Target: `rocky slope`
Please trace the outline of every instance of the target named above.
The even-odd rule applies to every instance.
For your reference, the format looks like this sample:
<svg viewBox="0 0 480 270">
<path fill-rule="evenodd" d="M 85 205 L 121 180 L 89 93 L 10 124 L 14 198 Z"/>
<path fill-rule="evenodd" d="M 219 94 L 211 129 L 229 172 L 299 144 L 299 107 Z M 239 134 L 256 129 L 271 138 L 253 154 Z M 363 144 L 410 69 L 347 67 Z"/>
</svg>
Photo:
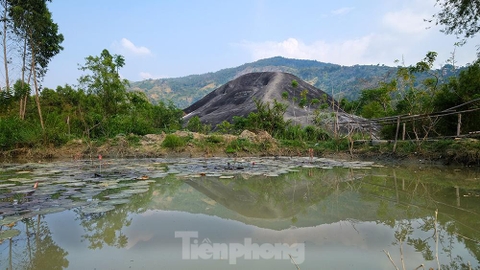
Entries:
<svg viewBox="0 0 480 270">
<path fill-rule="evenodd" d="M 213 127 L 225 120 L 231 122 L 234 116 L 242 116 L 246 117 L 249 113 L 256 110 L 255 100 L 272 104 L 275 100 L 287 104 L 288 108 L 284 116 L 285 120 L 292 120 L 293 124 L 299 124 L 303 126 L 313 124 L 314 112 L 317 108 L 322 107 L 326 108 L 325 119 L 332 118 L 330 112 L 338 112 L 338 117 L 337 121 L 340 125 L 343 131 L 347 131 L 353 127 L 360 128 L 360 125 L 371 125 L 376 129 L 373 124 L 366 120 L 346 113 L 338 107 L 338 103 L 334 100 L 328 94 L 291 74 L 280 72 L 261 72 L 246 74 L 219 87 L 194 104 L 183 110 L 187 114 L 184 118 L 186 123 L 192 116 L 198 116 L 203 124 L 209 124 Z M 303 96 L 307 101 L 305 106 L 300 107 L 299 102 L 302 98 L 302 92 L 307 93 Z M 336 121 L 326 121 L 325 125 L 331 125 Z M 294 87 L 291 81 L 297 81 L 298 85 Z M 318 103 L 312 104 L 315 99 Z M 284 99 L 286 93 L 288 98 Z"/>
</svg>

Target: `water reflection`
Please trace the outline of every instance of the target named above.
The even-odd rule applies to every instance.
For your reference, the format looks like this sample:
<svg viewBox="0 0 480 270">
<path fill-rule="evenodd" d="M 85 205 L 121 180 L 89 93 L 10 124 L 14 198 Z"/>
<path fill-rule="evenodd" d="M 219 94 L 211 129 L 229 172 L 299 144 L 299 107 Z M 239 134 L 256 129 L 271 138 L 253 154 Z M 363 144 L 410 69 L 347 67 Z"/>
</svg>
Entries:
<svg viewBox="0 0 480 270">
<path fill-rule="evenodd" d="M 68 253 L 55 242 L 52 237 L 52 233 L 47 222 L 40 215 L 35 217 L 25 219 L 18 223 L 15 228 L 21 231 L 21 236 L 8 239 L 3 239 L 1 261 L 3 268 L 10 269 L 66 269 L 69 265 L 67 258 Z"/>
<path fill-rule="evenodd" d="M 11 226 L 22 234 L 11 239 L 4 239 L 1 245 L 0 266 L 5 269 L 74 269 L 95 268 L 126 269 L 130 268 L 159 269 L 224 269 L 230 267 L 237 269 L 258 268 L 296 269 L 289 261 L 273 260 L 248 261 L 240 259 L 236 265 L 229 265 L 227 260 L 182 260 L 181 240 L 174 237 L 176 231 L 199 231 L 199 241 L 206 239 L 215 243 L 242 243 L 245 238 L 252 238 L 255 243 L 306 243 L 306 254 L 302 269 L 318 268 L 321 264 L 323 269 L 392 269 L 399 268 L 414 269 L 423 264 L 426 269 L 480 269 L 480 177 L 477 171 L 462 172 L 444 168 L 420 168 L 322 169 L 307 168 L 277 177 L 268 177 L 237 174 L 234 178 L 169 176 L 155 180 L 145 193 L 134 195 L 128 203 L 115 206 L 114 210 L 103 213 L 86 214 L 76 208 L 60 213 L 28 217 Z M 9 228 L 4 224 L 0 230 L 4 231 Z"/>
</svg>

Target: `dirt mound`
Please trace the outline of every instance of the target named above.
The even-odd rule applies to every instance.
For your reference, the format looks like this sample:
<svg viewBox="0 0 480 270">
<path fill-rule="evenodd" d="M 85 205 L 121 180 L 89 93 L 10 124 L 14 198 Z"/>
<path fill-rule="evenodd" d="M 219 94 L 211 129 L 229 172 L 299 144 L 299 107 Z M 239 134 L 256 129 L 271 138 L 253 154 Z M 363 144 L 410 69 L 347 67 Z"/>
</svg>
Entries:
<svg viewBox="0 0 480 270">
<path fill-rule="evenodd" d="M 254 143 L 269 143 L 276 144 L 276 140 L 267 132 L 265 131 L 261 131 L 256 134 L 255 133 L 248 130 L 244 130 L 238 137 L 240 139 L 245 139 L 250 141 Z"/>
</svg>

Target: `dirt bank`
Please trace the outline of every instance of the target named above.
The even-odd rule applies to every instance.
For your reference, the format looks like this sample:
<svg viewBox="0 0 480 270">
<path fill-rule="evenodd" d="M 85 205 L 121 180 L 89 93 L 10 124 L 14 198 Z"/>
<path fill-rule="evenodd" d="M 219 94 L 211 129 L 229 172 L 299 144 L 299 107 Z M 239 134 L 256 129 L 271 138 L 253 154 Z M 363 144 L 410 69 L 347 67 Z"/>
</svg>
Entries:
<svg viewBox="0 0 480 270">
<path fill-rule="evenodd" d="M 164 143 L 167 134 L 150 134 L 143 136 L 120 136 L 101 142 L 96 142 L 78 139 L 69 142 L 61 147 L 46 146 L 34 148 L 22 148 L 0 152 L 0 162 L 40 162 L 54 160 L 96 159 L 100 156 L 104 158 L 132 158 L 165 157 L 233 157 L 262 156 L 308 156 L 309 147 L 313 148 L 315 156 L 349 160 L 365 160 L 388 164 L 433 164 L 471 166 L 480 167 L 480 142 L 476 140 L 451 141 L 444 143 L 442 147 L 424 145 L 422 149 L 416 149 L 399 145 L 398 149 L 394 154 L 391 145 L 375 146 L 355 146 L 351 153 L 348 149 L 336 149 L 332 150 L 322 147 L 321 141 L 314 146 L 301 145 L 297 146 L 285 145 L 275 139 L 269 134 L 265 132 L 254 133 L 246 130 L 239 135 L 206 135 L 192 132 L 178 131 L 171 136 L 181 139 L 184 144 L 177 146 L 172 146 Z"/>
</svg>

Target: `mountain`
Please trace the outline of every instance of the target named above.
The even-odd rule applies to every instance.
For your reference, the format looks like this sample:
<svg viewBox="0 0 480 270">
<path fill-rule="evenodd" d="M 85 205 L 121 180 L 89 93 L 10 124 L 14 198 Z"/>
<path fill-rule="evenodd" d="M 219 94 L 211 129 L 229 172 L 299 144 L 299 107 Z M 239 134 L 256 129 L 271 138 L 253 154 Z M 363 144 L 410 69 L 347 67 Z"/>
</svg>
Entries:
<svg viewBox="0 0 480 270">
<path fill-rule="evenodd" d="M 224 120 L 232 122 L 234 116 L 240 116 L 247 117 L 248 114 L 257 110 L 255 101 L 259 101 L 272 104 L 275 100 L 279 102 L 288 104 L 287 110 L 283 116 L 285 120 L 291 120 L 293 124 L 298 124 L 302 126 L 313 124 L 313 117 L 315 109 L 319 107 L 325 108 L 329 108 L 329 111 L 334 111 L 338 112 L 338 118 L 340 129 L 347 131 L 350 126 L 356 129 L 362 129 L 365 124 L 370 128 L 377 129 L 375 124 L 356 116 L 348 114 L 338 107 L 338 103 L 331 98 L 328 94 L 291 74 L 282 72 L 253 72 L 241 76 L 221 86 L 190 106 L 184 109 L 185 114 L 184 121 L 187 122 L 192 116 L 198 116 L 202 123 L 215 127 Z M 302 94 L 305 101 L 303 106 L 298 105 L 302 99 Z M 292 85 L 292 81 L 297 81 L 297 86 Z M 313 100 L 318 101 L 313 104 Z"/>
<path fill-rule="evenodd" d="M 213 90 L 234 79 L 246 74 L 254 72 L 283 72 L 290 73 L 298 77 L 312 85 L 330 94 L 333 93 L 337 100 L 343 97 L 352 99 L 356 98 L 362 89 L 372 88 L 377 86 L 379 82 L 392 80 L 398 68 L 381 65 L 366 65 L 344 66 L 312 60 L 307 60 L 291 59 L 280 57 L 273 57 L 242 65 L 237 67 L 224 69 L 219 71 L 198 75 L 192 75 L 178 78 L 152 79 L 136 82 L 132 82 L 129 91 L 144 91 L 151 101 L 155 102 L 160 100 L 165 101 L 171 101 L 180 108 L 186 108 L 208 94 Z M 447 77 L 451 74 L 446 67 L 440 74 Z"/>
</svg>

